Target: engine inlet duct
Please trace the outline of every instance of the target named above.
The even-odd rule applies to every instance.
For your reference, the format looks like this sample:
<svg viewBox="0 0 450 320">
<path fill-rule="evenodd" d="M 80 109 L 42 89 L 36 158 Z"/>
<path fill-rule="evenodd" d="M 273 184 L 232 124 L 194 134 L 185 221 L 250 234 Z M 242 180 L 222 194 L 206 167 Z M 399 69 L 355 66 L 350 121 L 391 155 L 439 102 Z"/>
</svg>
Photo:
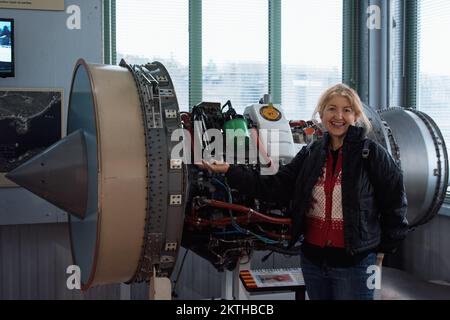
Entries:
<svg viewBox="0 0 450 320">
<path fill-rule="evenodd" d="M 79 59 L 76 65 L 73 77 L 69 103 L 66 138 L 40 155 L 9 174 L 9 178 L 70 213 L 70 234 L 73 262 L 81 268 L 82 289 L 102 284 L 124 282 L 138 282 L 147 280 L 155 269 L 160 276 L 171 275 L 181 241 L 184 216 L 185 171 L 179 160 L 169 158 L 171 149 L 170 133 L 181 126 L 178 104 L 172 81 L 164 66 L 157 62 L 141 66 L 130 66 L 123 62 L 118 66 L 94 65 Z M 46 180 L 52 183 L 40 183 L 42 176 L 54 178 Z M 69 173 L 79 166 L 78 175 Z M 78 149 L 73 148 L 74 142 L 79 141 Z"/>
</svg>

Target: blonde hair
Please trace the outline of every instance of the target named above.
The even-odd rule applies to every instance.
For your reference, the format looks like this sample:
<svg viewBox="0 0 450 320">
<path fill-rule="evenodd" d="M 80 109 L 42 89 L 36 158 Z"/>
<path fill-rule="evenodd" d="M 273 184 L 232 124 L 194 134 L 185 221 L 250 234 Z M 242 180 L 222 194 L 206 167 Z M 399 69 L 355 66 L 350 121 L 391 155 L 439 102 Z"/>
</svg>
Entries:
<svg viewBox="0 0 450 320">
<path fill-rule="evenodd" d="M 372 125 L 367 117 L 364 112 L 362 103 L 356 91 L 344 84 L 340 83 L 331 87 L 324 92 L 320 98 L 313 114 L 313 119 L 316 119 L 317 115 L 322 116 L 325 108 L 330 100 L 335 96 L 339 96 L 346 97 L 349 101 L 354 111 L 357 118 L 356 125 L 365 128 L 365 134 L 369 133 L 372 129 Z"/>
</svg>

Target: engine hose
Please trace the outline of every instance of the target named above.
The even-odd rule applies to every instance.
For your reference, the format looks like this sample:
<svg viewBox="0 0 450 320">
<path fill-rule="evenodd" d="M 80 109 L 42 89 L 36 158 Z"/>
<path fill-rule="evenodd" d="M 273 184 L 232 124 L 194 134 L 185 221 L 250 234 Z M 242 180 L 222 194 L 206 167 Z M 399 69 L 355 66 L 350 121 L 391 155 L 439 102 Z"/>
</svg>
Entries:
<svg viewBox="0 0 450 320">
<path fill-rule="evenodd" d="M 285 249 L 275 246 L 270 245 L 266 245 L 265 248 L 266 249 L 275 252 L 287 255 L 300 255 L 301 253 L 301 246 L 297 246 L 290 249 Z"/>
<path fill-rule="evenodd" d="M 232 225 L 234 219 L 235 222 L 243 224 L 247 222 L 248 223 L 249 222 L 249 218 L 245 216 L 244 216 L 233 218 L 211 219 L 194 218 L 189 216 L 185 218 L 185 219 L 187 223 L 194 226 L 205 227 L 211 226 L 214 227 L 223 227 L 227 226 Z"/>
<path fill-rule="evenodd" d="M 218 208 L 227 209 L 244 213 L 247 213 L 249 217 L 254 216 L 258 217 L 258 219 L 275 224 L 290 225 L 292 224 L 292 220 L 289 218 L 276 218 L 265 215 L 256 211 L 252 209 L 241 205 L 226 203 L 221 201 L 213 200 L 204 200 L 205 203 L 213 207 Z"/>
<path fill-rule="evenodd" d="M 291 127 L 302 127 L 306 125 L 306 122 L 303 120 L 293 120 L 289 121 L 290 128 Z"/>
</svg>

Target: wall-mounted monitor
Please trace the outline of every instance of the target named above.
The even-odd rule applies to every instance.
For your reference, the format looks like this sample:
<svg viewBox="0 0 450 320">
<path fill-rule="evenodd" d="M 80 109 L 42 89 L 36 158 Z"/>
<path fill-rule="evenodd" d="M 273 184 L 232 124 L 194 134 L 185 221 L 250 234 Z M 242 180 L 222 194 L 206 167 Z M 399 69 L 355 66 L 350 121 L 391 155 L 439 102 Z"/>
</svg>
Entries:
<svg viewBox="0 0 450 320">
<path fill-rule="evenodd" d="M 4 78 L 9 77 L 14 77 L 15 70 L 14 67 L 14 20 L 12 19 L 0 18 L 0 77 Z"/>
</svg>

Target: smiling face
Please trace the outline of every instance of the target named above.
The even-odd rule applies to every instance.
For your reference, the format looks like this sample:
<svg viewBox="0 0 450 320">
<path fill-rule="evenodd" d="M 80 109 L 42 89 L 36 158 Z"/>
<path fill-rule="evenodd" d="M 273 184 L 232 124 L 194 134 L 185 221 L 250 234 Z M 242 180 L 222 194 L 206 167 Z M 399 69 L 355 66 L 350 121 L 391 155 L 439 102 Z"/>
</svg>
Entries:
<svg viewBox="0 0 450 320">
<path fill-rule="evenodd" d="M 331 139 L 335 142 L 341 142 L 338 144 L 342 144 L 344 138 L 347 132 L 350 125 L 355 125 L 358 118 L 348 98 L 344 96 L 334 95 L 326 104 L 320 116 L 323 124 L 326 128 L 330 135 Z"/>
</svg>

